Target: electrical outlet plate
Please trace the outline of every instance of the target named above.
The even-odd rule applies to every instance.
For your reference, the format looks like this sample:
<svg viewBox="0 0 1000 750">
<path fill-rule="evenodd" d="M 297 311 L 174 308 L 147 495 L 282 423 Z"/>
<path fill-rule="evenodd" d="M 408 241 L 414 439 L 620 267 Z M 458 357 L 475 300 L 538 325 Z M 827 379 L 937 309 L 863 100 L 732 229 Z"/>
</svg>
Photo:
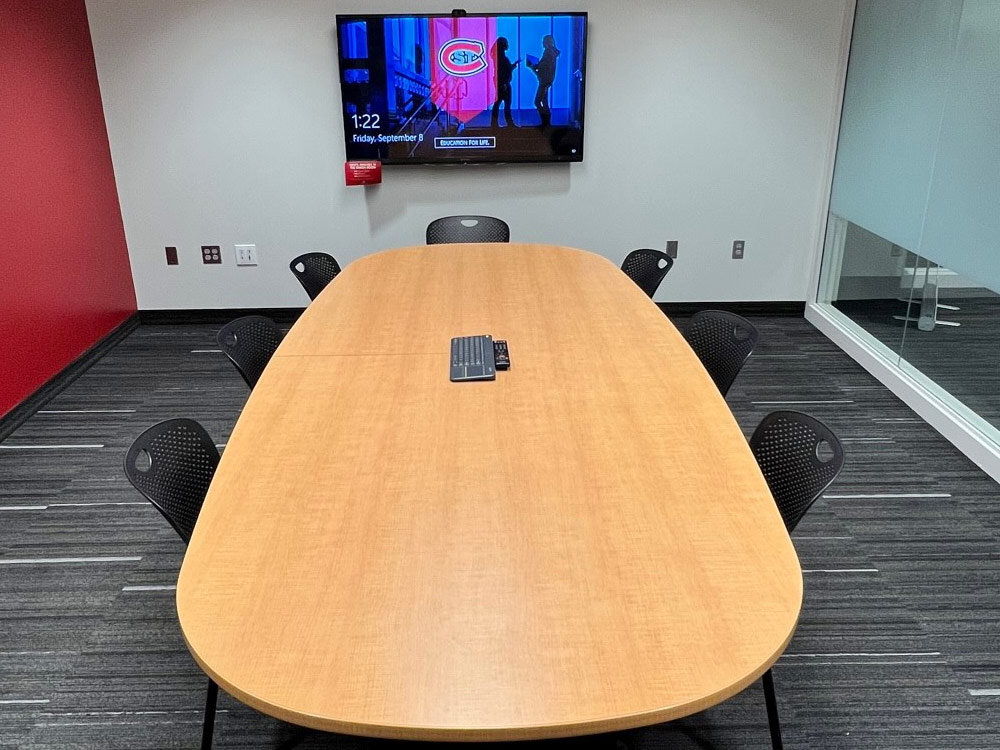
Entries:
<svg viewBox="0 0 1000 750">
<path fill-rule="evenodd" d="M 678 240 L 668 240 L 666 243 L 666 254 L 673 259 L 677 259 L 678 245 Z"/>
<path fill-rule="evenodd" d="M 745 248 L 745 240 L 736 240 L 733 242 L 732 255 L 733 259 L 741 260 L 744 258 Z"/>
<path fill-rule="evenodd" d="M 257 253 L 257 249 L 255 244 L 241 244 L 235 245 L 236 263 L 237 266 L 258 266 Z"/>
<path fill-rule="evenodd" d="M 203 263 L 206 264 L 222 264 L 221 250 L 220 246 L 215 245 L 203 246 L 201 248 Z"/>
</svg>

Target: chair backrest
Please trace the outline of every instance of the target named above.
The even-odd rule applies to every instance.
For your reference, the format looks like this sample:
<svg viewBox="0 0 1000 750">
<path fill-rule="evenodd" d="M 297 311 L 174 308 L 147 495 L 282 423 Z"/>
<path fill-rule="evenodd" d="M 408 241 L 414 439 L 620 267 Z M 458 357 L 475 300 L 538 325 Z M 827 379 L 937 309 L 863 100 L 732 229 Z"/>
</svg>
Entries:
<svg viewBox="0 0 1000 750">
<path fill-rule="evenodd" d="M 759 332 L 750 322 L 738 315 L 719 310 L 709 310 L 696 313 L 690 320 L 684 336 L 703 364 L 722 394 L 726 394 L 759 340 Z"/>
<path fill-rule="evenodd" d="M 127 478 L 163 515 L 186 543 L 189 541 L 211 481 L 221 456 L 212 439 L 199 423 L 188 419 L 172 419 L 152 426 L 140 435 L 129 448 L 125 456 L 124 469 Z"/>
<path fill-rule="evenodd" d="M 673 266 L 674 259 L 665 253 L 654 249 L 638 249 L 629 253 L 622 262 L 621 270 L 628 276 L 652 299 L 663 279 Z"/>
<path fill-rule="evenodd" d="M 426 231 L 426 241 L 427 245 L 454 243 L 508 243 L 510 236 L 509 226 L 502 220 L 494 217 L 471 215 L 464 216 L 451 216 L 439 218 L 429 224 Z"/>
<path fill-rule="evenodd" d="M 844 452 L 841 442 L 827 426 L 809 415 L 793 411 L 776 411 L 765 417 L 750 439 L 750 447 L 766 480 L 787 528 L 791 532 L 812 504 L 839 474 L 844 464 Z"/>
<path fill-rule="evenodd" d="M 217 343 L 224 353 L 228 356 L 251 389 L 255 386 L 271 357 L 281 342 L 282 335 L 276 324 L 267 317 L 254 315 L 239 318 L 225 325 L 217 334 Z"/>
<path fill-rule="evenodd" d="M 333 279 L 342 271 L 335 258 L 327 253 L 317 252 L 311 252 L 296 257 L 290 264 L 290 268 L 309 296 L 313 301 Z"/>
</svg>

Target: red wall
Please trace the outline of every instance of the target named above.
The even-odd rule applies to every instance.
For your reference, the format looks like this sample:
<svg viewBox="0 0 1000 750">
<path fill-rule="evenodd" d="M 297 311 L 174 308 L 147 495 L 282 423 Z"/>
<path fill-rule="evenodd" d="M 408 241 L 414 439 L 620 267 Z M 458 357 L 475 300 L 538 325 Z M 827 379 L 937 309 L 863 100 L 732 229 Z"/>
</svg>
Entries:
<svg viewBox="0 0 1000 750">
<path fill-rule="evenodd" d="M 7 412 L 137 309 L 84 0 L 0 0 L 0 267 L 0 415 Z"/>
</svg>

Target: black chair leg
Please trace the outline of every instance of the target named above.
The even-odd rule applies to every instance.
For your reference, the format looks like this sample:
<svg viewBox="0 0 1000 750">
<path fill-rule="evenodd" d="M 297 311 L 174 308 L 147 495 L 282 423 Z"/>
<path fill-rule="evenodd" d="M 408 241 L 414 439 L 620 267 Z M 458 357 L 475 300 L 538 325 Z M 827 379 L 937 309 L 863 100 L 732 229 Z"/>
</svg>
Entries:
<svg viewBox="0 0 1000 750">
<path fill-rule="evenodd" d="M 203 723 L 202 750 L 211 750 L 213 741 L 214 726 L 218 693 L 218 686 L 209 678 L 207 691 L 205 712 Z"/>
<path fill-rule="evenodd" d="M 762 681 L 765 697 L 771 741 L 773 750 L 782 750 L 783 746 L 773 681 L 772 671 L 770 669 L 762 676 Z"/>
</svg>

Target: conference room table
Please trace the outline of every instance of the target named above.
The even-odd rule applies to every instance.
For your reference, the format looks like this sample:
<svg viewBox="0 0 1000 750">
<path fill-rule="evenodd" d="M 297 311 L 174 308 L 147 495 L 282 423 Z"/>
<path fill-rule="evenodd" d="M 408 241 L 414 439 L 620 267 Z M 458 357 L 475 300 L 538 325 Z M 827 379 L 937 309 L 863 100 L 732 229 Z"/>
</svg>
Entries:
<svg viewBox="0 0 1000 750">
<path fill-rule="evenodd" d="M 403 248 L 364 257 L 350 264 L 310 306 L 286 336 L 251 395 L 223 454 L 184 560 L 176 593 L 180 625 L 190 651 L 207 674 L 236 699 L 276 718 L 319 730 L 406 740 L 473 741 L 538 739 L 590 734 L 659 723 L 700 711 L 742 691 L 770 667 L 792 637 L 802 602 L 800 565 L 774 502 L 736 421 L 702 365 L 673 324 L 635 284 L 605 258 L 576 249 L 532 244 L 470 244 Z M 450 382 L 450 338 L 481 333 L 508 341 L 512 366 L 491 382 Z"/>
</svg>

